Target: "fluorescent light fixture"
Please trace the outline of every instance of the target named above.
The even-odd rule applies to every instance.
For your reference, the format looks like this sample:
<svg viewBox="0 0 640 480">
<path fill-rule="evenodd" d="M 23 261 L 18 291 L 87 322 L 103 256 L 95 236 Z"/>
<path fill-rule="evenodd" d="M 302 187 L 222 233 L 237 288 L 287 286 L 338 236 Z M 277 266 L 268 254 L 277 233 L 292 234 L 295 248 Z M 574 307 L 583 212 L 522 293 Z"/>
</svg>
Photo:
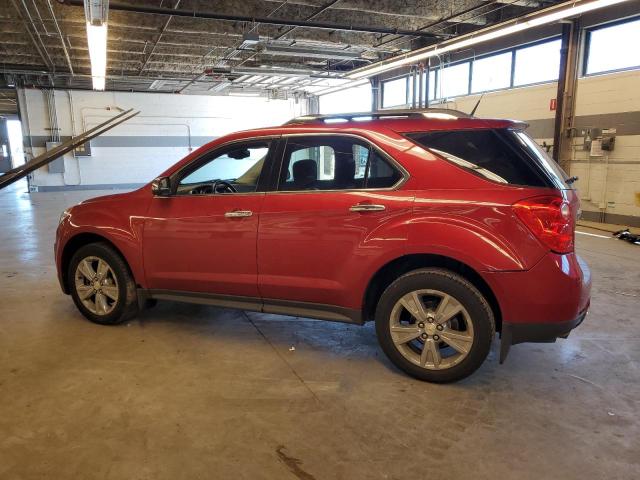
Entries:
<svg viewBox="0 0 640 480">
<path fill-rule="evenodd" d="M 106 72 L 107 38 L 107 24 L 97 25 L 93 25 L 87 21 L 87 36 L 89 52 L 91 64 L 91 73 L 94 90 L 105 90 Z"/>
<path fill-rule="evenodd" d="M 327 89 L 316 93 L 322 95 L 358 86 L 363 84 L 362 80 L 381 73 L 449 52 L 459 50 L 477 44 L 523 31 L 532 28 L 552 23 L 598 9 L 626 2 L 630 0 L 594 0 L 581 2 L 575 0 L 570 2 L 553 6 L 541 11 L 475 32 L 460 36 L 440 44 L 404 54 L 392 59 L 355 70 L 345 77 L 354 80 L 340 86 Z"/>
</svg>

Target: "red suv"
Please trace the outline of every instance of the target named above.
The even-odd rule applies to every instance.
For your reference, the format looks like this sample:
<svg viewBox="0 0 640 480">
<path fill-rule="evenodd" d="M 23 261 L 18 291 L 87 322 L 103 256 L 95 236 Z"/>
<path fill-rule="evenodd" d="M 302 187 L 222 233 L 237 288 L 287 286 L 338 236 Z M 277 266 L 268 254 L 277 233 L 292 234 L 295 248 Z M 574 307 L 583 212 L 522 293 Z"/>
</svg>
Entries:
<svg viewBox="0 0 640 480">
<path fill-rule="evenodd" d="M 549 342 L 566 335 L 584 319 L 590 302 L 590 274 L 587 266 L 574 252 L 574 229 L 580 203 L 565 174 L 524 131 L 526 125 L 515 121 L 478 119 L 452 110 L 413 110 L 351 115 L 301 117 L 279 127 L 245 131 L 221 137 L 195 151 L 146 186 L 133 192 L 90 199 L 62 213 L 55 248 L 60 285 L 89 320 L 103 324 L 121 323 L 158 299 L 192 302 L 256 311 L 362 324 L 373 319 L 381 347 L 396 366 L 419 379 L 438 382 L 458 380 L 474 372 L 486 358 L 496 331 L 500 332 L 502 362 L 512 344 L 530 341 Z"/>
</svg>

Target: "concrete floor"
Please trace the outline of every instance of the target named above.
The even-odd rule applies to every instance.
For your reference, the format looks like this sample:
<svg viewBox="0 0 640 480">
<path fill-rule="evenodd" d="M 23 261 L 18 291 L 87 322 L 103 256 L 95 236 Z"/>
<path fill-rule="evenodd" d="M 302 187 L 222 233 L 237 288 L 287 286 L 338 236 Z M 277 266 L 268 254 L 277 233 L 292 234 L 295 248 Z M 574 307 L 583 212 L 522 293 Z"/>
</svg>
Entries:
<svg viewBox="0 0 640 480">
<path fill-rule="evenodd" d="M 393 368 L 378 348 L 372 324 L 362 327 L 180 304 L 162 303 L 125 326 L 103 327 L 89 323 L 77 311 L 70 298 L 61 293 L 56 280 L 52 248 L 58 216 L 65 207 L 101 192 L 26 194 L 23 184 L 0 192 L 0 477 L 4 480 L 40 478 L 117 479 L 247 478 L 308 479 L 403 478 L 544 479 L 639 478 L 640 468 L 640 248 L 612 238 L 577 235 L 578 250 L 591 265 L 594 276 L 592 309 L 587 321 L 566 340 L 544 345 L 527 344 L 513 347 L 505 365 L 497 365 L 497 340 L 485 365 L 471 378 L 453 385 L 434 385 L 415 381 Z"/>
</svg>

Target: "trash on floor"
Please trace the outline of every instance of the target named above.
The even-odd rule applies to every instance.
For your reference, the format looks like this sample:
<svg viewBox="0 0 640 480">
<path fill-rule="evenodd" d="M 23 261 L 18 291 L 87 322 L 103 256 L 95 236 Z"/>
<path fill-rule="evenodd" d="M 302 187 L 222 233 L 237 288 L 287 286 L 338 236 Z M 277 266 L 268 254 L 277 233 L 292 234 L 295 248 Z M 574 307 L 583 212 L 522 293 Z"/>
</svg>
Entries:
<svg viewBox="0 0 640 480">
<path fill-rule="evenodd" d="M 640 235 L 631 233 L 628 229 L 624 229 L 626 230 L 621 230 L 613 233 L 613 235 L 619 239 L 638 245 L 640 245 Z"/>
</svg>

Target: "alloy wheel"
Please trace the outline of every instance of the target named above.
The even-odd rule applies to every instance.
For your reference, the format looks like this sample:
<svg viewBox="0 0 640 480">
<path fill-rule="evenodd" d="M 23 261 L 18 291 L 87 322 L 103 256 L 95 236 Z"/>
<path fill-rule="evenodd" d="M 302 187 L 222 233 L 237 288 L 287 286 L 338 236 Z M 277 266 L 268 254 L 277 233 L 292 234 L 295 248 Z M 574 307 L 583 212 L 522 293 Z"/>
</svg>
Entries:
<svg viewBox="0 0 640 480">
<path fill-rule="evenodd" d="M 454 297 L 440 290 L 423 289 L 409 292 L 400 298 L 393 307 L 389 325 L 392 341 L 401 355 L 414 364 L 429 370 L 444 370 L 459 364 L 469 353 L 473 344 L 474 334 L 473 322 L 465 307 Z"/>
<path fill-rule="evenodd" d="M 75 286 L 78 297 L 85 307 L 92 313 L 99 316 L 106 315 L 112 312 L 118 303 L 119 293 L 118 282 L 113 269 L 104 259 L 94 256 L 87 256 L 78 263 L 74 276 L 75 280 Z"/>
</svg>

